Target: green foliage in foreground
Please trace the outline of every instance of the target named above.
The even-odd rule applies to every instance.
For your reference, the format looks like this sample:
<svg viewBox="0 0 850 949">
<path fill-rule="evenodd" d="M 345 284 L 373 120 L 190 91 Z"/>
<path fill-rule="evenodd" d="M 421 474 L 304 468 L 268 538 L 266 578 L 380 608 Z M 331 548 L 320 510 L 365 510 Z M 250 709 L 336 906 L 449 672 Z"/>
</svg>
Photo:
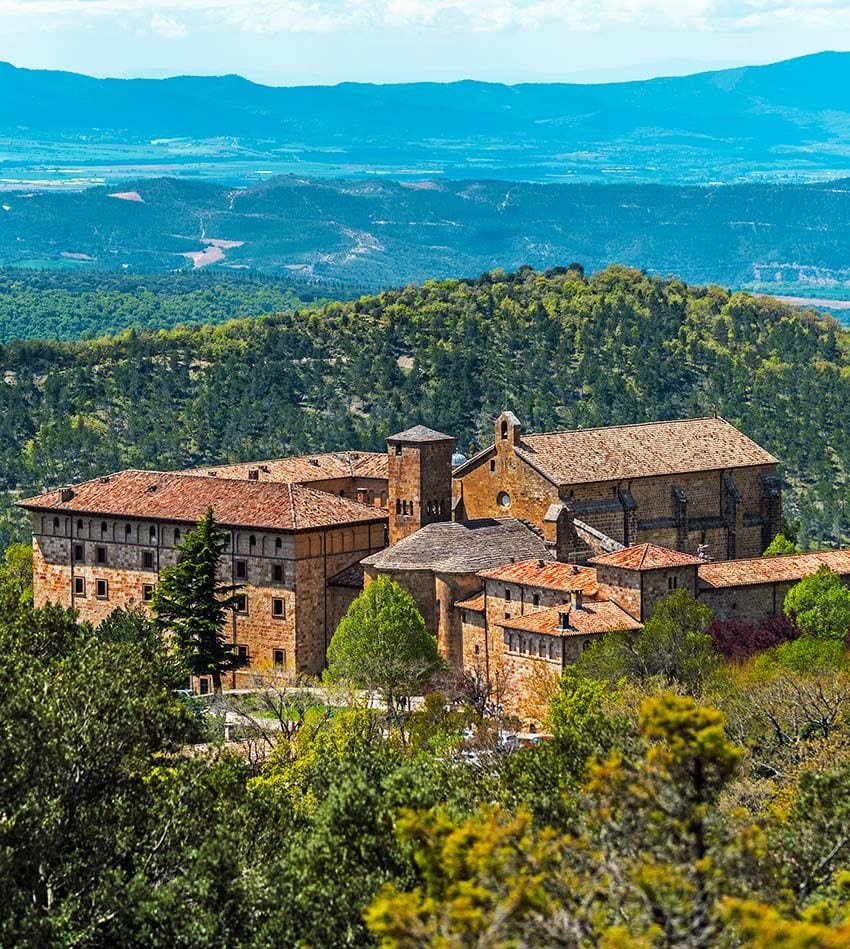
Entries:
<svg viewBox="0 0 850 949">
<path fill-rule="evenodd" d="M 783 533 L 779 532 L 774 538 L 765 550 L 762 556 L 767 557 L 799 553 L 800 551 L 796 544 Z"/>
<path fill-rule="evenodd" d="M 816 637 L 833 638 L 845 641 L 850 633 L 850 591 L 839 574 L 826 567 L 821 567 L 816 573 L 806 577 L 792 587 L 785 596 L 783 612 L 802 631 Z"/>
<path fill-rule="evenodd" d="M 849 535 L 841 480 L 850 474 L 850 338 L 832 321 L 802 313 L 775 301 L 655 279 L 614 267 L 586 280 L 577 268 L 540 274 L 527 269 L 510 276 L 497 271 L 476 281 L 437 281 L 317 309 L 211 327 L 128 333 L 116 338 L 75 343 L 27 342 L 0 347 L 0 489 L 26 493 L 128 467 L 164 469 L 346 447 L 385 450 L 384 437 L 419 420 L 455 435 L 466 453 L 492 439 L 492 420 L 507 399 L 530 431 L 711 414 L 714 407 L 781 458 L 790 484 L 785 505 L 799 523 L 800 546 Z M 14 520 L 0 517 L 0 528 L 14 530 Z"/>
<path fill-rule="evenodd" d="M 421 694 L 425 685 L 445 664 L 439 652 L 436 639 L 427 629 L 423 618 L 413 598 L 396 582 L 382 575 L 369 584 L 353 602 L 334 633 L 328 648 L 328 669 L 326 674 L 329 680 L 346 682 L 356 688 L 379 692 L 388 709 L 397 710 L 408 697 Z"/>
<path fill-rule="evenodd" d="M 94 630 L 58 607 L 36 611 L 27 597 L 26 552 L 12 551 L 0 583 L 0 886 L 4 895 L 0 945 L 186 947 L 368 947 L 459 946 L 678 947 L 691 949 L 844 946 L 850 936 L 850 669 L 842 642 L 806 635 L 751 662 L 717 667 L 702 678 L 700 699 L 687 695 L 688 664 L 671 663 L 643 682 L 592 678 L 579 669 L 567 670 L 551 700 L 551 741 L 503 755 L 494 751 L 494 724 L 431 695 L 424 708 L 394 722 L 367 708 L 302 707 L 293 726 L 275 729 L 268 759 L 253 764 L 210 739 L 214 731 L 173 691 L 186 670 L 142 613 L 118 612 Z M 687 617 L 670 636 L 682 642 L 700 618 L 688 602 L 673 603 L 669 615 Z M 474 739 L 462 736 L 470 720 L 479 723 Z"/>
</svg>

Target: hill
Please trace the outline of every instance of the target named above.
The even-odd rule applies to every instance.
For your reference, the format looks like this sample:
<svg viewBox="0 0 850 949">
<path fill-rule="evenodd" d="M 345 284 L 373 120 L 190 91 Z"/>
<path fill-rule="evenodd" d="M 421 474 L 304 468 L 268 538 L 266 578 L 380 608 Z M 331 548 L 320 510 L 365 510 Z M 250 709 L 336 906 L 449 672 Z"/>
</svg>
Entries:
<svg viewBox="0 0 850 949">
<path fill-rule="evenodd" d="M 264 87 L 235 76 L 129 80 L 95 79 L 71 73 L 27 70 L 0 63 L 0 136 L 4 137 L 3 177 L 45 183 L 77 178 L 117 180 L 128 165 L 160 174 L 164 167 L 244 183 L 267 171 L 355 176 L 379 173 L 396 178 L 431 176 L 547 181 L 564 179 L 719 182 L 800 174 L 828 177 L 850 169 L 850 53 L 823 53 L 769 65 L 708 72 L 691 76 L 605 84 L 521 84 L 512 86 L 475 82 L 378 85 L 347 83 L 330 87 Z"/>
<path fill-rule="evenodd" d="M 674 273 L 689 281 L 822 296 L 830 289 L 846 295 L 850 286 L 850 180 L 808 185 L 749 184 L 718 187 L 635 185 L 545 185 L 488 181 L 432 181 L 415 184 L 385 180 L 312 180 L 288 176 L 240 190 L 214 183 L 164 178 L 123 182 L 119 192 L 134 199 L 117 199 L 110 187 L 58 193 L 8 193 L 0 198 L 0 264 L 84 270 L 104 269 L 161 272 L 207 263 L 210 269 L 244 272 L 246 268 L 316 285 L 327 295 L 457 275 L 474 276 L 497 267 L 512 270 L 526 263 L 541 269 L 579 260 L 591 271 L 617 262 L 664 275 Z"/>
<path fill-rule="evenodd" d="M 577 270 L 488 274 L 476 281 L 434 281 L 352 301 L 218 326 L 123 334 L 116 338 L 67 343 L 29 342 L 0 346 L 0 487 L 7 496 L 76 481 L 125 467 L 174 468 L 347 447 L 382 450 L 385 436 L 420 420 L 457 436 L 460 449 L 468 452 L 490 439 L 492 420 L 507 400 L 529 429 L 537 431 L 709 414 L 716 408 L 784 461 L 788 513 L 799 521 L 801 541 L 847 539 L 850 519 L 844 509 L 850 461 L 850 338 L 834 321 L 798 311 L 773 300 L 653 278 L 622 268 L 612 268 L 587 279 Z M 5 540 L 15 528 L 10 520 L 0 532 Z"/>
</svg>

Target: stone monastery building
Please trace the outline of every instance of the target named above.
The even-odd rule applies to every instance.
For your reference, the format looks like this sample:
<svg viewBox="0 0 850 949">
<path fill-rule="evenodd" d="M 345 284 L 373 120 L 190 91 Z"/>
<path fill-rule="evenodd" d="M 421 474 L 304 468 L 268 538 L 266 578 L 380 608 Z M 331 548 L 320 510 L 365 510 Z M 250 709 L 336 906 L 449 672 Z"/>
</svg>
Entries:
<svg viewBox="0 0 850 949">
<path fill-rule="evenodd" d="M 506 411 L 495 422 L 493 444 L 468 460 L 453 454 L 453 438 L 420 425 L 387 438 L 387 453 L 342 452 L 173 472 L 125 471 L 48 492 L 19 503 L 32 514 L 36 602 L 73 605 L 83 619 L 99 622 L 114 609 L 148 604 L 161 569 L 177 561 L 177 544 L 210 505 L 229 536 L 220 576 L 241 588 L 227 634 L 249 665 L 230 677 L 229 687 L 251 687 L 271 668 L 318 674 L 325 666 L 327 645 L 342 616 L 363 585 L 383 573 L 411 592 L 450 663 L 484 677 L 507 707 L 521 712 L 527 684 L 542 671 L 556 672 L 575 659 L 585 644 L 611 631 L 636 631 L 669 592 L 683 588 L 705 601 L 719 617 L 755 620 L 781 612 L 785 591 L 824 563 L 850 579 L 850 550 L 764 559 L 759 556 L 780 528 L 782 489 L 775 458 L 726 421 L 715 417 L 543 434 L 524 434 L 516 416 Z"/>
</svg>

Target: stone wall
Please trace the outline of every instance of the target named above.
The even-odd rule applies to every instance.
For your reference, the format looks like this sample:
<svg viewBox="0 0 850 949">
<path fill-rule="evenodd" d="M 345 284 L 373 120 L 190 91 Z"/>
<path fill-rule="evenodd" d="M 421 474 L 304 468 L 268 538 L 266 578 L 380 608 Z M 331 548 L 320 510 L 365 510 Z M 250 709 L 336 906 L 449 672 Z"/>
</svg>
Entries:
<svg viewBox="0 0 850 949">
<path fill-rule="evenodd" d="M 664 568 L 640 572 L 600 563 L 597 567 L 597 579 L 600 586 L 600 596 L 616 603 L 625 611 L 642 623 L 651 616 L 657 603 L 664 599 L 677 589 L 685 589 L 694 597 L 697 591 L 697 565 Z"/>
<path fill-rule="evenodd" d="M 232 643 L 245 649 L 251 665 L 230 677 L 229 687 L 245 687 L 275 663 L 275 650 L 282 650 L 285 669 L 318 673 L 325 665 L 325 645 L 335 627 L 335 614 L 328 607 L 326 579 L 385 546 L 385 527 L 381 523 L 298 534 L 238 530 L 230 534 L 219 572 L 221 581 L 241 587 L 238 592 L 245 597 L 245 612 L 233 613 L 224 631 Z M 76 608 L 82 620 L 99 623 L 117 608 L 145 607 L 145 588 L 157 584 L 160 569 L 177 562 L 176 541 L 195 525 L 174 523 L 164 524 L 115 518 L 74 518 L 35 514 L 33 520 L 35 599 L 39 607 L 50 601 Z M 97 581 L 106 581 L 106 596 L 97 596 Z M 97 563 L 99 550 L 105 551 L 105 563 Z M 72 592 L 82 580 L 82 593 Z"/>
</svg>

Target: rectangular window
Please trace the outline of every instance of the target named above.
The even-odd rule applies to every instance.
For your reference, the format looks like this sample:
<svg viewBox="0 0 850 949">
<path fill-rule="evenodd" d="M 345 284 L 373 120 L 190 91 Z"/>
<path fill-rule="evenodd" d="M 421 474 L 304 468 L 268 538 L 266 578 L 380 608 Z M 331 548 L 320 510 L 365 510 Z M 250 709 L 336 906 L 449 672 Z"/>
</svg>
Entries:
<svg viewBox="0 0 850 949">
<path fill-rule="evenodd" d="M 103 579 L 96 579 L 96 597 L 99 599 L 108 599 L 108 582 Z"/>
<path fill-rule="evenodd" d="M 275 668 L 283 668 L 285 665 L 286 654 L 284 649 L 280 648 L 275 648 L 273 651 L 273 661 Z"/>
<path fill-rule="evenodd" d="M 540 598 L 539 594 L 535 593 L 534 595 L 533 593 L 533 606 L 535 607 L 539 607 L 540 599 Z"/>
<path fill-rule="evenodd" d="M 74 577 L 73 592 L 75 596 L 85 596 L 85 579 L 82 577 Z"/>
<path fill-rule="evenodd" d="M 142 601 L 146 603 L 150 603 L 153 599 L 153 595 L 154 587 L 152 584 L 144 584 L 142 590 Z"/>
<path fill-rule="evenodd" d="M 272 581 L 275 583 L 284 583 L 284 568 L 283 564 L 272 564 Z"/>
<path fill-rule="evenodd" d="M 504 598 L 507 602 L 511 600 L 511 590 L 505 587 Z"/>
<path fill-rule="evenodd" d="M 247 596 L 243 594 L 240 594 L 235 597 L 235 612 L 243 614 L 247 614 L 248 610 L 247 600 Z"/>
<path fill-rule="evenodd" d="M 210 680 L 207 678 L 201 678 L 199 681 L 199 690 L 201 695 L 205 695 L 209 694 L 210 690 Z"/>
<path fill-rule="evenodd" d="M 237 560 L 235 563 L 235 575 L 237 579 L 247 579 L 247 561 L 241 560 Z"/>
<path fill-rule="evenodd" d="M 474 653 L 475 655 L 479 655 L 480 651 L 480 645 L 476 644 L 474 647 Z"/>
<path fill-rule="evenodd" d="M 74 561 L 77 563 L 85 563 L 85 548 L 83 544 L 74 544 Z"/>
<path fill-rule="evenodd" d="M 491 473 L 495 473 L 496 469 L 496 461 L 495 459 L 490 461 L 490 471 Z"/>
<path fill-rule="evenodd" d="M 244 661 L 248 661 L 249 657 L 249 649 L 248 645 L 244 644 L 238 644 L 236 648 L 236 652 L 239 659 Z"/>
<path fill-rule="evenodd" d="M 272 615 L 277 618 L 285 618 L 285 601 L 281 598 L 274 598 L 272 601 Z"/>
<path fill-rule="evenodd" d="M 105 565 L 107 562 L 107 548 L 104 546 L 96 546 L 96 564 L 101 565 Z"/>
<path fill-rule="evenodd" d="M 154 556 L 153 552 L 145 549 L 142 553 L 142 562 L 143 569 L 147 569 L 149 570 L 154 568 Z"/>
</svg>

